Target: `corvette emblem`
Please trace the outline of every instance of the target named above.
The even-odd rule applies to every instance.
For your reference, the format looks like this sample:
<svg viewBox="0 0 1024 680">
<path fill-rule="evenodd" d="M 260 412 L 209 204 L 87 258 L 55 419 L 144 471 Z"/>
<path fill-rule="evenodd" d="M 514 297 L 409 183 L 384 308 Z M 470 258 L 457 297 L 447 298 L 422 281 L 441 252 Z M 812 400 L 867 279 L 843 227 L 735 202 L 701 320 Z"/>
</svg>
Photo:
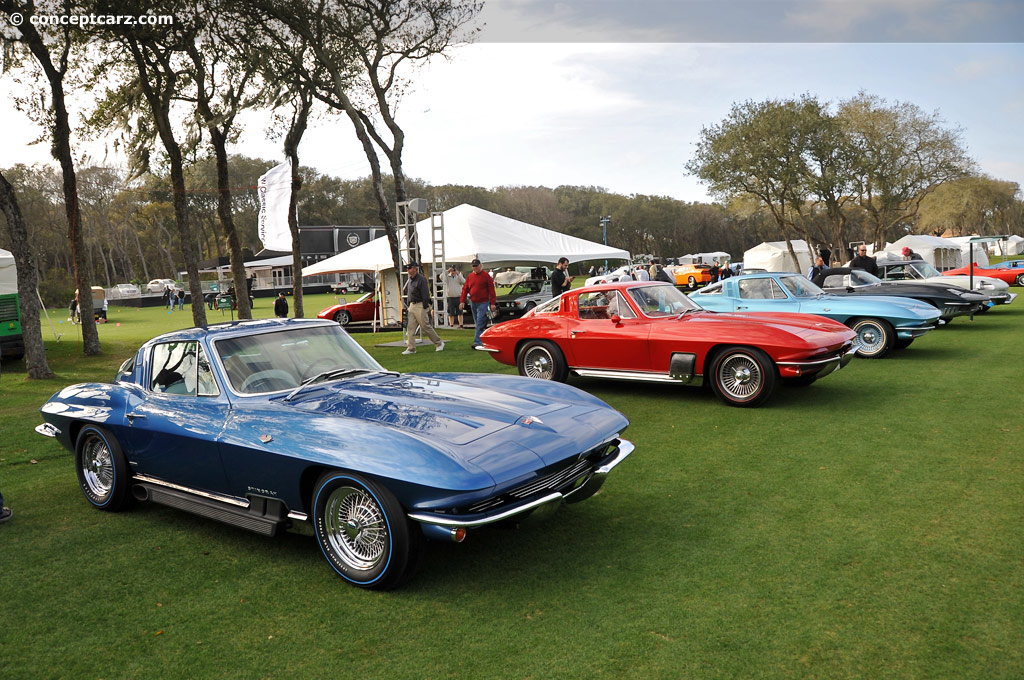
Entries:
<svg viewBox="0 0 1024 680">
<path fill-rule="evenodd" d="M 259 437 L 260 441 L 265 444 L 266 444 L 272 441 L 272 436 L 268 434 L 264 434 Z"/>
<path fill-rule="evenodd" d="M 543 424 L 543 421 L 539 417 L 533 416 L 526 416 L 520 421 L 524 425 L 530 425 L 534 423 L 538 423 Z"/>
</svg>

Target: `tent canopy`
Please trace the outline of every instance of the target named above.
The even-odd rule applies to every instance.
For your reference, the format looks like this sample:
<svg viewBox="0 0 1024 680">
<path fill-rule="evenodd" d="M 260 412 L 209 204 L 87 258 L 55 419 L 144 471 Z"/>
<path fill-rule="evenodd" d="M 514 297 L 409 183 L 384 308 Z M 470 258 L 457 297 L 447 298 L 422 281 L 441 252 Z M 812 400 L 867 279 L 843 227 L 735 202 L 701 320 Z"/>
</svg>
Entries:
<svg viewBox="0 0 1024 680">
<path fill-rule="evenodd" d="M 495 214 L 467 204 L 463 204 L 443 212 L 445 260 L 449 263 L 470 263 L 475 257 L 490 266 L 520 263 L 554 264 L 563 256 L 575 262 L 586 260 L 630 260 L 629 252 L 596 243 Z M 302 269 L 302 276 L 331 273 L 384 271 L 394 267 L 386 236 L 369 242 Z M 430 252 L 432 221 L 428 218 L 417 223 L 416 229 L 421 252 L 425 254 Z"/>
<path fill-rule="evenodd" d="M 923 234 L 909 234 L 888 245 L 884 249 L 874 253 L 875 256 L 892 259 L 902 259 L 902 247 L 909 247 L 937 269 L 941 271 L 961 266 L 966 258 L 961 258 L 961 246 L 949 239 Z"/>
<path fill-rule="evenodd" d="M 10 251 L 0 249 L 0 294 L 13 294 L 18 292 L 16 267 L 13 255 Z"/>
<path fill-rule="evenodd" d="M 792 272 L 805 273 L 813 264 L 811 252 L 805 241 L 798 239 L 790 240 L 798 262 L 794 262 L 785 241 L 769 242 L 764 242 L 744 252 L 743 265 L 744 269 L 763 269 L 770 272 Z"/>
</svg>

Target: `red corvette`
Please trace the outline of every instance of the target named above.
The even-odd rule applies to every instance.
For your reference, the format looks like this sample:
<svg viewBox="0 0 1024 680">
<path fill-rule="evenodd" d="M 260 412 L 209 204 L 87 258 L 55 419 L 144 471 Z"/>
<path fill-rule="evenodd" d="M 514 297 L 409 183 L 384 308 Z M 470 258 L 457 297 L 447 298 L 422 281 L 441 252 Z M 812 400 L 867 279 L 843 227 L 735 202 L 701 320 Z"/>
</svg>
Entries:
<svg viewBox="0 0 1024 680">
<path fill-rule="evenodd" d="M 318 313 L 317 317 L 321 319 L 333 320 L 343 326 L 355 322 L 372 321 L 374 317 L 374 311 L 377 304 L 377 297 L 372 293 L 366 293 L 353 302 L 349 303 L 334 305 L 325 309 Z"/>
<path fill-rule="evenodd" d="M 495 325 L 482 334 L 483 347 L 499 362 L 517 366 L 521 375 L 564 382 L 570 372 L 580 376 L 689 384 L 707 384 L 728 405 L 753 407 L 769 399 L 779 381 L 805 386 L 845 365 L 853 358 L 855 333 L 842 324 L 820 316 L 790 313 L 720 313 L 706 311 L 669 283 L 632 281 L 574 289 L 535 308 L 522 318 Z"/>
<path fill-rule="evenodd" d="M 982 267 L 975 263 L 974 266 L 974 276 L 982 276 L 1000 279 L 1009 285 L 1024 286 L 1024 270 L 999 266 L 991 267 Z M 970 275 L 970 266 L 966 265 L 962 267 L 942 272 L 943 275 Z"/>
</svg>

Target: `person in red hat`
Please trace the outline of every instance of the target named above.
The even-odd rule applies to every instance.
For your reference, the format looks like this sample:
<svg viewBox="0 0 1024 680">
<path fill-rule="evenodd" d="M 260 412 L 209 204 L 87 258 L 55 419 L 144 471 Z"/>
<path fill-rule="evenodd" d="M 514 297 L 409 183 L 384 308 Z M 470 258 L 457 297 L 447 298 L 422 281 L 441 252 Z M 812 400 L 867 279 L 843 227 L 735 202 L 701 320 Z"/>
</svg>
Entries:
<svg viewBox="0 0 1024 680">
<path fill-rule="evenodd" d="M 914 251 L 909 247 L 904 246 L 902 249 L 903 260 L 917 260 L 922 259 L 921 256 Z"/>
</svg>

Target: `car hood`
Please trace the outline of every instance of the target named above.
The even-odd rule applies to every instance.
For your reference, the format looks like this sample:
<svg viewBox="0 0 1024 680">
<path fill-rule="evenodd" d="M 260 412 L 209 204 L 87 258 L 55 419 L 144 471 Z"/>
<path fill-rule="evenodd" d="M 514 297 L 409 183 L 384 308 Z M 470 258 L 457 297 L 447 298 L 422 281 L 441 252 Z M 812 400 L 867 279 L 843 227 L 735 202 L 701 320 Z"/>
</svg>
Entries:
<svg viewBox="0 0 1024 680">
<path fill-rule="evenodd" d="M 944 275 L 940 277 L 932 277 L 926 280 L 933 283 L 944 283 L 956 285 L 965 288 L 969 288 L 971 284 L 971 276 L 964 274 L 958 274 L 956 275 Z M 987 289 L 1002 292 L 1007 290 L 1009 286 L 1006 282 L 996 278 L 974 274 L 973 279 L 975 290 L 979 289 L 981 283 L 985 283 L 991 286 Z"/>
<path fill-rule="evenodd" d="M 480 464 L 490 471 L 502 461 L 517 458 L 512 451 L 530 452 L 547 464 L 563 458 L 567 447 L 594 446 L 614 436 L 629 424 L 625 418 L 583 392 L 574 399 L 575 388 L 557 384 L 553 390 L 523 378 L 503 376 L 502 389 L 495 389 L 491 377 L 456 374 L 450 376 L 403 374 L 373 374 L 360 378 L 344 380 L 313 387 L 299 394 L 295 401 L 279 403 L 320 415 L 374 422 L 437 446 L 441 446 L 465 460 Z M 514 435 L 501 432 L 512 427 L 519 429 Z M 572 432 L 571 442 L 567 442 L 565 432 Z"/>
<path fill-rule="evenodd" d="M 839 322 L 823 317 L 800 313 L 762 312 L 710 312 L 694 316 L 691 320 L 716 324 L 714 331 L 708 332 L 717 334 L 726 329 L 740 332 L 749 328 L 749 323 L 766 324 L 777 330 L 793 334 L 813 344 L 827 345 L 840 344 L 853 335 L 852 331 Z"/>
</svg>

